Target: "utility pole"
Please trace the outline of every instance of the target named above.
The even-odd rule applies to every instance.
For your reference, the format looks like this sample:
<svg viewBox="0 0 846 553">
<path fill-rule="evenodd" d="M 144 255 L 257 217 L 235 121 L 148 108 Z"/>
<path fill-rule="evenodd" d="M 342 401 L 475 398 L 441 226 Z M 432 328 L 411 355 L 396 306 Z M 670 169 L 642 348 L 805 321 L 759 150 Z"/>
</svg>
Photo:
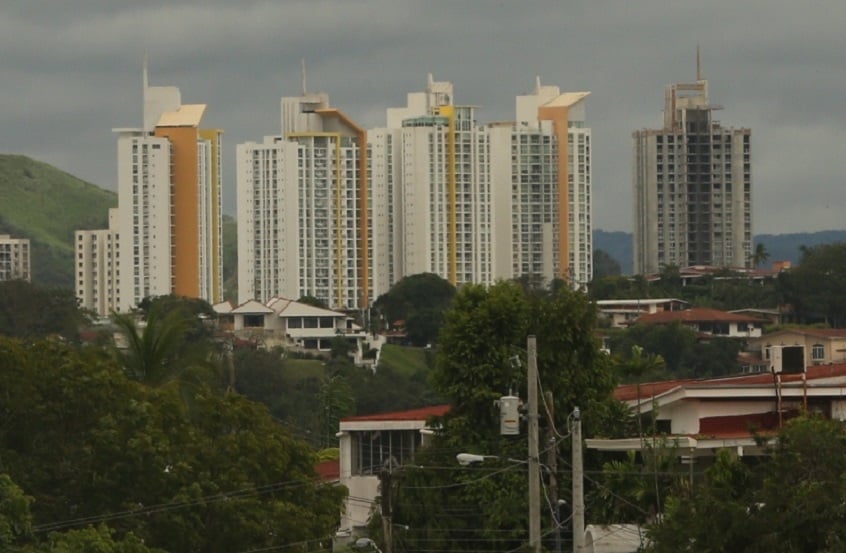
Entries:
<svg viewBox="0 0 846 553">
<path fill-rule="evenodd" d="M 541 499 L 540 490 L 539 443 L 538 410 L 538 400 L 537 383 L 538 379 L 536 338 L 533 334 L 527 337 L 528 367 L 527 371 L 528 389 L 528 462 L 529 522 L 529 543 L 535 553 L 540 553 L 541 546 L 540 503 Z"/>
<path fill-rule="evenodd" d="M 550 502 L 554 509 L 553 515 L 555 527 L 554 532 L 556 553 L 561 553 L 561 526 L 560 517 L 559 494 L 557 478 L 557 441 L 554 424 L 554 398 L 552 392 L 548 391 L 544 393 L 547 410 L 547 415 L 549 419 L 547 423 L 548 432 L 548 447 L 547 462 L 549 482 L 548 481 Z"/>
<path fill-rule="evenodd" d="M 584 547 L 584 516 L 585 512 L 584 499 L 584 481 L 582 446 L 582 433 L 580 413 L 579 407 L 575 407 L 573 413 L 572 448 L 572 493 L 573 515 L 573 553 L 583 553 Z"/>
<path fill-rule="evenodd" d="M 384 544 L 384 553 L 392 553 L 392 530 L 393 526 L 392 522 L 391 477 L 391 472 L 392 468 L 389 463 L 389 466 L 383 467 L 380 473 L 380 477 L 381 509 Z"/>
</svg>

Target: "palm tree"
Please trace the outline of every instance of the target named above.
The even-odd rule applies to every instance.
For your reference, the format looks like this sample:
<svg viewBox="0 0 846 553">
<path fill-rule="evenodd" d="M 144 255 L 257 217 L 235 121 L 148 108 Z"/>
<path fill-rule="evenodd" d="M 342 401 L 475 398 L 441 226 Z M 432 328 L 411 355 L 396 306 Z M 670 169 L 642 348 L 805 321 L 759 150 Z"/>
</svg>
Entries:
<svg viewBox="0 0 846 553">
<path fill-rule="evenodd" d="M 757 243 L 754 251 L 750 257 L 750 261 L 753 267 L 757 267 L 762 264 L 766 262 L 770 257 L 770 255 L 763 243 Z"/>
<path fill-rule="evenodd" d="M 210 344 L 199 341 L 189 342 L 188 338 L 192 329 L 191 315 L 182 309 L 166 309 L 164 305 L 153 303 L 147 311 L 145 321 L 141 322 L 132 314 L 114 314 L 114 321 L 126 342 L 126 349 L 118 350 L 117 355 L 128 377 L 154 387 L 158 387 L 170 381 L 183 380 L 189 373 L 196 377 L 197 369 L 207 373 L 211 367 L 210 358 Z"/>
</svg>

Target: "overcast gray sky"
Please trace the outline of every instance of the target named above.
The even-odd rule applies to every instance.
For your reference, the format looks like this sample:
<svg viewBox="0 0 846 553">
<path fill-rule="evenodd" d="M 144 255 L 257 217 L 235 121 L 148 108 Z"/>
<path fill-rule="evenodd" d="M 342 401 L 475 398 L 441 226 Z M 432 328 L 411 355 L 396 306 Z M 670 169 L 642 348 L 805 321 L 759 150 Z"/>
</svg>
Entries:
<svg viewBox="0 0 846 553">
<path fill-rule="evenodd" d="M 309 89 L 329 92 L 332 103 L 366 126 L 384 125 L 386 107 L 404 105 L 406 93 L 424 89 L 427 73 L 455 83 L 457 103 L 481 105 L 480 122 L 513 118 L 514 96 L 532 90 L 536 76 L 567 91 L 589 90 L 588 119 L 593 131 L 594 227 L 631 232 L 631 131 L 661 125 L 664 85 L 695 79 L 695 48 L 701 45 L 703 74 L 711 83 L 711 102 L 725 107 L 717 116 L 724 124 L 752 128 L 754 232 L 777 233 L 846 228 L 842 218 L 846 202 L 846 114 L 842 106 L 846 85 L 846 3 L 842 0 L 791 2 L 780 0 L 710 0 L 706 1 L 624 0 L 289 0 L 126 1 L 122 0 L 4 0 L 0 6 L 0 153 L 20 153 L 45 161 L 106 188 L 115 189 L 115 127 L 138 126 L 141 121 L 141 68 L 144 52 L 149 56 L 151 84 L 179 86 L 185 103 L 208 103 L 205 124 L 225 129 L 225 211 L 234 212 L 234 144 L 279 132 L 279 97 L 300 94 L 300 59 L 306 58 Z"/>
</svg>

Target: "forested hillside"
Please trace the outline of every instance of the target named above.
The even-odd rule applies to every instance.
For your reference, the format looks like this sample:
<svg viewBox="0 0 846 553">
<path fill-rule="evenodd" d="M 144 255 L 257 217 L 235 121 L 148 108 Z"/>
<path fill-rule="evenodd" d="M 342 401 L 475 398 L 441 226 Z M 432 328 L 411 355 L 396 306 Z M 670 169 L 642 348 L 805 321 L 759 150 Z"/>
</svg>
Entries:
<svg viewBox="0 0 846 553">
<path fill-rule="evenodd" d="M 78 229 L 106 228 L 108 209 L 117 205 L 117 195 L 62 171 L 48 164 L 18 155 L 0 155 L 0 233 L 31 239 L 33 282 L 43 285 L 73 288 L 73 232 Z"/>
</svg>

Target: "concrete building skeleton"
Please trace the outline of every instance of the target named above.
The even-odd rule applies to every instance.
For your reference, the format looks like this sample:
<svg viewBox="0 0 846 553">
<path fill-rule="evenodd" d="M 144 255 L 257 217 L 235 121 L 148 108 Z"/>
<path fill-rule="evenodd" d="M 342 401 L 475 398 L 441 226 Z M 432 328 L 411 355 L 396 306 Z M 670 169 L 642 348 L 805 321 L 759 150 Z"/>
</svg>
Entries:
<svg viewBox="0 0 846 553">
<path fill-rule="evenodd" d="M 681 83 L 668 86 L 665 93 L 664 124 L 661 129 L 638 130 L 633 133 L 634 269 L 635 274 L 657 273 L 665 265 L 689 266 L 704 265 L 727 267 L 749 267 L 752 250 L 752 230 L 750 145 L 751 131 L 747 128 L 724 127 L 713 118 L 713 112 L 721 107 L 709 104 L 707 80 L 702 79 L 697 62 L 697 79 L 695 83 Z"/>
</svg>

